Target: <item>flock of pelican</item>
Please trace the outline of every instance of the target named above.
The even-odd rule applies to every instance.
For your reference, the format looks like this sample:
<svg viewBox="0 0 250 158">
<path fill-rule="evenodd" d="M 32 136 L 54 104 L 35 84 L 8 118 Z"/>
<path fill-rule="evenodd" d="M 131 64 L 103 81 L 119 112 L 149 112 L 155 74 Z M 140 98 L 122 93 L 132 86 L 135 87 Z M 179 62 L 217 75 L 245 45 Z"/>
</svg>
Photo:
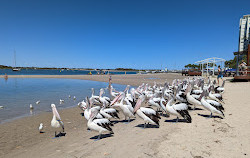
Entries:
<svg viewBox="0 0 250 158">
<path fill-rule="evenodd" d="M 112 126 L 114 125 L 111 120 L 120 119 L 118 114 L 120 110 L 124 116 L 127 124 L 138 115 L 143 121 L 144 125 L 144 129 L 148 127 L 149 124 L 154 125 L 159 127 L 159 123 L 161 116 L 168 115 L 176 116 L 176 122 L 178 122 L 179 118 L 183 118 L 187 123 L 192 123 L 192 118 L 188 110 L 194 110 L 199 107 L 207 110 L 211 113 L 210 118 L 214 113 L 224 118 L 224 109 L 222 104 L 224 103 L 222 95 L 224 92 L 224 88 L 225 80 L 221 86 L 215 86 L 216 81 L 211 82 L 210 78 L 206 79 L 201 77 L 194 77 L 192 78 L 187 78 L 182 80 L 176 79 L 171 84 L 167 82 L 163 85 L 155 84 L 151 86 L 148 84 L 143 84 L 136 88 L 132 88 L 128 85 L 124 91 L 116 91 L 111 85 L 109 88 L 110 97 L 104 96 L 105 92 L 103 88 L 100 91 L 99 95 L 95 95 L 93 87 L 92 89 L 92 93 L 90 97 L 86 97 L 83 101 L 78 103 L 78 107 L 83 110 L 84 116 L 87 121 L 88 130 L 95 131 L 99 133 L 97 140 L 101 139 L 102 134 L 106 132 L 113 134 Z M 64 132 L 64 125 L 56 108 L 55 104 L 51 104 L 53 115 L 51 122 L 51 126 L 55 128 L 62 128 L 62 132 Z M 41 123 L 38 130 L 40 130 Z M 54 135 L 57 135 L 56 131 Z"/>
</svg>

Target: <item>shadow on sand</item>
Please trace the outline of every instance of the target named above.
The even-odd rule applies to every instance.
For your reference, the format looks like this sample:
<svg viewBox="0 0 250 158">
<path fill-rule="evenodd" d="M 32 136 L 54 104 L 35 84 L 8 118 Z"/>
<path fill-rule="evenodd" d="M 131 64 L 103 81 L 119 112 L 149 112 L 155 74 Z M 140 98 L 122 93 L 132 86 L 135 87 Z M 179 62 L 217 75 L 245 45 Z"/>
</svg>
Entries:
<svg viewBox="0 0 250 158">
<path fill-rule="evenodd" d="M 158 127 L 160 126 L 156 125 L 147 124 L 146 128 L 160 128 Z M 144 128 L 144 124 L 140 124 L 134 127 Z"/>
<path fill-rule="evenodd" d="M 176 123 L 187 123 L 185 119 L 179 119 L 178 122 L 176 122 L 177 120 L 178 119 L 174 119 L 170 120 L 166 120 L 163 122 L 167 122 Z"/>
<path fill-rule="evenodd" d="M 171 116 L 167 114 L 160 113 L 160 116 L 168 118 L 169 117 Z"/>
<path fill-rule="evenodd" d="M 66 133 L 62 132 L 64 133 L 61 132 L 57 134 L 56 133 L 55 137 L 59 137 L 66 136 Z"/>
<path fill-rule="evenodd" d="M 103 139 L 110 137 L 114 137 L 113 136 L 112 134 L 102 134 L 100 140 Z M 97 139 L 99 135 L 97 135 L 90 138 L 91 139 Z"/>
<path fill-rule="evenodd" d="M 206 118 L 210 118 L 210 116 L 211 115 L 198 114 L 198 115 Z M 219 116 L 214 116 L 214 114 L 211 118 L 218 118 L 223 119 L 223 118 Z"/>
<path fill-rule="evenodd" d="M 129 123 L 134 121 L 136 119 L 130 119 L 130 122 L 127 121 L 129 120 L 113 120 L 110 122 L 114 124 L 121 123 Z"/>
<path fill-rule="evenodd" d="M 197 111 L 195 110 L 200 111 L 198 110 L 203 110 L 205 109 L 197 108 L 195 106 L 194 110 L 193 108 L 189 106 L 188 109 L 188 110 L 193 111 Z"/>
</svg>

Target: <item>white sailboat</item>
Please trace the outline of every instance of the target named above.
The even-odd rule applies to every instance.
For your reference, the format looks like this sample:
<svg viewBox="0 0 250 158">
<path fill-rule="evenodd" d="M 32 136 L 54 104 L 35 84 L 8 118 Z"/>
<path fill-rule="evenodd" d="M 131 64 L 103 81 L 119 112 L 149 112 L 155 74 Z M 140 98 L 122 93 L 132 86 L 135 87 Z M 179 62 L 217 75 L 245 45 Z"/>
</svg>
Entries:
<svg viewBox="0 0 250 158">
<path fill-rule="evenodd" d="M 14 65 L 15 67 L 13 67 L 12 71 L 20 71 L 21 69 L 16 67 L 16 52 L 14 49 Z"/>
</svg>

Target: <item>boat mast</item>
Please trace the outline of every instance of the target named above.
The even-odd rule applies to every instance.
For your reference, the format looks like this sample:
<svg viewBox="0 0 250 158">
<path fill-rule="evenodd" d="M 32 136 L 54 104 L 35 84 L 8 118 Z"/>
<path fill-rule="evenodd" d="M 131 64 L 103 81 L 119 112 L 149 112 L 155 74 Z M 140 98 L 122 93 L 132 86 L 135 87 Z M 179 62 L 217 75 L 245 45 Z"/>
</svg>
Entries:
<svg viewBox="0 0 250 158">
<path fill-rule="evenodd" d="M 14 48 L 14 66 L 16 69 L 16 52 Z"/>
</svg>

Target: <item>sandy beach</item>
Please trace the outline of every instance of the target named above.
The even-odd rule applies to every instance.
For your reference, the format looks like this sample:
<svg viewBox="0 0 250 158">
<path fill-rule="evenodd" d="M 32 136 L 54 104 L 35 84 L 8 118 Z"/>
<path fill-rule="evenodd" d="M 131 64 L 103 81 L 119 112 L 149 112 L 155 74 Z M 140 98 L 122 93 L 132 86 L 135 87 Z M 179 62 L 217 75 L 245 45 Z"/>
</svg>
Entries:
<svg viewBox="0 0 250 158">
<path fill-rule="evenodd" d="M 205 110 L 201 110 L 189 111 L 193 121 L 190 125 L 183 122 L 177 123 L 173 123 L 174 116 L 167 117 L 162 117 L 160 121 L 160 128 L 153 128 L 141 129 L 140 126 L 144 122 L 138 117 L 129 124 L 125 124 L 121 121 L 125 118 L 120 114 L 121 119 L 117 121 L 113 128 L 114 136 L 105 138 L 98 141 L 93 141 L 99 133 L 93 132 L 88 132 L 85 118 L 81 114 L 82 111 L 77 107 L 60 110 L 59 112 L 65 125 L 66 136 L 64 137 L 53 139 L 55 130 L 50 127 L 50 123 L 52 116 L 52 112 L 45 112 L 41 114 L 12 121 L 0 125 L 0 157 L 8 158 L 17 157 L 23 158 L 32 157 L 50 157 L 57 158 L 65 157 L 69 158 L 78 157 L 100 157 L 115 158 L 138 157 L 142 158 L 147 157 L 171 157 L 175 158 L 184 157 L 190 158 L 213 157 L 249 157 L 250 153 L 250 115 L 248 114 L 250 110 L 250 82 L 233 83 L 226 80 L 224 98 L 225 118 L 206 118 L 210 113 Z M 145 74 L 141 75 L 112 75 L 112 83 L 127 84 L 138 87 L 142 82 L 152 84 L 155 82 L 164 83 L 167 78 L 168 83 L 177 78 L 182 79 L 186 77 L 179 74 Z M 70 75 L 66 76 L 48 75 L 35 75 L 11 76 L 8 77 L 39 78 L 67 78 L 89 80 L 108 82 L 108 75 Z M 44 133 L 39 135 L 38 126 L 42 121 L 44 125 Z"/>
</svg>

